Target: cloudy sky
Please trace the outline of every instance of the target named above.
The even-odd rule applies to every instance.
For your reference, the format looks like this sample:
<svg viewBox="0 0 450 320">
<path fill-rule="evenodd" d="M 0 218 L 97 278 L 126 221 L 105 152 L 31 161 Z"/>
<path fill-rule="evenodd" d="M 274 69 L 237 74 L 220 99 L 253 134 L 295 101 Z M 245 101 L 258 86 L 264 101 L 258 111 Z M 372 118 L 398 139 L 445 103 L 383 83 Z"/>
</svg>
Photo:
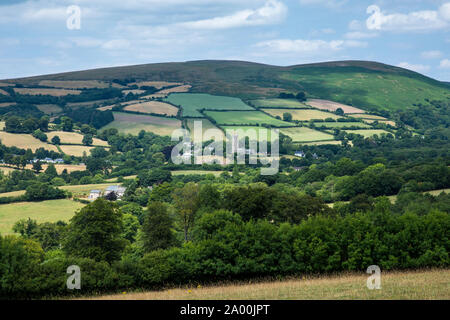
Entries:
<svg viewBox="0 0 450 320">
<path fill-rule="evenodd" d="M 236 0 L 9 0 L 0 0 L 0 79 L 102 67 L 147 63 L 215 59 L 244 60 L 279 65 L 289 65 L 323 61 L 356 59 L 377 61 L 411 69 L 441 80 L 450 81 L 450 0 Z M 78 8 L 81 14 L 78 20 Z"/>
</svg>

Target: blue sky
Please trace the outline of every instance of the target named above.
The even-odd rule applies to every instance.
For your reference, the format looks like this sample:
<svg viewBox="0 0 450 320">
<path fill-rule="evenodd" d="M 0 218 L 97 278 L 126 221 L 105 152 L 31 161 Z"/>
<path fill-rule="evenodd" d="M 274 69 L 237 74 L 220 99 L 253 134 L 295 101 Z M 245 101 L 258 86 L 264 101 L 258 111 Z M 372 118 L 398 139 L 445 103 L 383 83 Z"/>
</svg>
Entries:
<svg viewBox="0 0 450 320">
<path fill-rule="evenodd" d="M 35 0 L 31 1 L 1 0 L 0 7 L 0 79 L 102 67 L 148 63 L 214 59 L 243 60 L 279 65 L 288 65 L 335 60 L 372 60 L 411 69 L 440 80 L 450 81 L 450 0 L 428 0 L 257 0 Z M 66 24 L 71 15 L 66 9 L 74 5 L 81 9 L 80 29 L 69 29 Z"/>
</svg>

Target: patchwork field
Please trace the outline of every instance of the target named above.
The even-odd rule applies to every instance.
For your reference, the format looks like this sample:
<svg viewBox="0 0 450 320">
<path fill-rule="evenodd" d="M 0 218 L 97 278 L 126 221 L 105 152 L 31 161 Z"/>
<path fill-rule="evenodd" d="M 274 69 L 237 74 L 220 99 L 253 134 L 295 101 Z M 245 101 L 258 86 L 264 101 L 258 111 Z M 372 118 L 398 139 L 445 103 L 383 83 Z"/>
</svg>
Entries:
<svg viewBox="0 0 450 320">
<path fill-rule="evenodd" d="M 14 146 L 23 149 L 30 149 L 34 152 L 37 148 L 43 148 L 47 150 L 52 151 L 58 152 L 56 146 L 45 143 L 35 138 L 28 134 L 16 134 L 8 133 L 0 130 L 0 141 L 5 145 L 9 147 Z"/>
<path fill-rule="evenodd" d="M 162 90 L 157 92 L 157 94 L 164 95 L 168 95 L 172 93 L 185 93 L 190 91 L 191 87 L 190 85 L 182 85 L 176 87 L 165 89 Z"/>
<path fill-rule="evenodd" d="M 129 111 L 139 112 L 142 113 L 149 113 L 165 115 L 170 116 L 176 116 L 178 112 L 178 108 L 174 107 L 174 106 L 167 103 L 156 101 L 148 101 L 150 102 L 146 102 L 134 104 L 129 105 L 124 108 L 124 110 Z"/>
<path fill-rule="evenodd" d="M 74 132 L 55 131 L 51 131 L 51 132 L 46 133 L 50 142 L 54 136 L 58 136 L 60 139 L 62 144 L 82 144 L 83 136 L 82 134 Z M 108 142 L 101 140 L 97 138 L 93 138 L 93 146 L 108 146 Z"/>
<path fill-rule="evenodd" d="M 360 119 L 375 120 L 387 120 L 389 119 L 380 116 L 367 114 L 348 114 L 347 116 Z"/>
<path fill-rule="evenodd" d="M 247 105 L 240 99 L 231 97 L 219 96 L 215 96 L 207 94 L 178 93 L 168 96 L 165 100 L 173 104 L 181 107 L 183 111 L 182 114 L 185 118 L 186 117 L 200 118 L 204 116 L 197 110 L 205 109 L 212 110 L 255 110 Z"/>
<path fill-rule="evenodd" d="M 311 107 L 297 100 L 291 99 L 259 99 L 257 100 L 252 100 L 250 101 L 255 107 L 260 108 L 283 108 L 287 109 L 292 108 L 299 108 L 310 109 Z"/>
<path fill-rule="evenodd" d="M 157 291 L 126 293 L 90 298 L 104 300 L 384 300 L 388 299 L 397 300 L 446 300 L 450 299 L 450 293 L 448 285 L 450 274 L 450 269 L 427 270 L 396 272 L 383 271 L 381 276 L 382 290 L 368 290 L 367 285 L 368 276 L 365 272 L 355 273 L 343 273 L 338 275 L 322 276 L 310 276 L 295 278 L 289 280 L 234 283 L 212 286 L 189 286 L 173 288 Z"/>
<path fill-rule="evenodd" d="M 262 112 L 258 111 L 225 111 L 227 112 L 219 111 L 205 111 L 204 113 L 208 116 L 215 120 L 217 124 L 222 125 L 258 125 L 265 124 L 270 125 L 276 127 L 283 127 L 294 126 L 294 124 L 273 118 Z"/>
<path fill-rule="evenodd" d="M 5 124 L 5 122 L 4 121 L 0 121 L 0 131 L 4 130 Z"/>
<path fill-rule="evenodd" d="M 244 133 L 238 137 L 241 138 L 245 136 L 256 134 L 258 141 L 266 141 L 266 137 L 268 142 L 269 141 L 271 140 L 271 129 L 263 128 L 265 127 L 255 126 L 222 126 L 222 128 L 229 136 L 233 136 L 233 132 L 239 132 L 239 130 Z"/>
<path fill-rule="evenodd" d="M 89 156 L 90 154 L 90 150 L 94 148 L 94 147 L 83 146 L 75 145 L 60 145 L 59 147 L 62 151 L 63 153 L 74 156 L 81 157 L 85 154 L 84 153 Z"/>
<path fill-rule="evenodd" d="M 191 137 L 193 140 L 194 130 L 194 123 L 197 122 L 201 122 L 202 124 L 202 134 L 204 134 L 207 130 L 212 129 L 216 129 L 221 130 L 219 129 L 207 119 L 203 118 L 196 119 L 192 118 L 188 118 L 190 119 L 186 119 L 186 125 L 188 130 L 190 131 Z"/>
<path fill-rule="evenodd" d="M 4 89 L 0 89 L 0 95 L 4 95 L 9 96 L 9 93 L 8 92 L 3 90 Z"/>
<path fill-rule="evenodd" d="M 318 128 L 324 127 L 327 128 L 346 128 L 350 127 L 365 128 L 371 128 L 371 126 L 365 123 L 361 122 L 315 122 L 314 125 Z"/>
<path fill-rule="evenodd" d="M 48 95 L 57 97 L 69 95 L 77 95 L 81 94 L 81 91 L 77 90 L 60 89 L 56 89 L 28 88 L 14 88 L 14 91 L 19 94 L 26 95 Z"/>
<path fill-rule="evenodd" d="M 17 221 L 30 218 L 35 220 L 39 223 L 48 222 L 69 221 L 77 210 L 82 208 L 85 204 L 66 199 L 60 200 L 52 200 L 40 202 L 24 202 L 0 205 L 0 234 L 4 235 L 13 233 L 12 228 Z"/>
<path fill-rule="evenodd" d="M 357 108 L 339 103 L 332 101 L 317 99 L 311 99 L 306 102 L 306 103 L 311 106 L 318 109 L 332 111 L 330 112 L 334 112 L 339 108 L 341 108 L 344 112 L 346 114 L 361 114 L 365 113 L 365 111 Z"/>
<path fill-rule="evenodd" d="M 332 135 L 315 130 L 305 127 L 295 127 L 293 128 L 284 128 L 280 130 L 280 132 L 292 138 L 293 142 L 308 142 L 325 141 L 330 140 L 330 141 L 334 140 L 334 136 Z"/>
<path fill-rule="evenodd" d="M 107 88 L 111 85 L 110 84 L 106 82 L 96 80 L 76 81 L 63 81 L 47 80 L 43 80 L 39 82 L 39 86 L 44 86 L 57 88 L 68 89 L 90 89 L 99 88 L 97 89 Z"/>
<path fill-rule="evenodd" d="M 378 123 L 383 124 L 389 125 L 395 127 L 396 127 L 396 123 L 394 121 L 386 120 L 377 120 L 363 119 L 364 122 L 371 124 L 377 121 Z"/>
<path fill-rule="evenodd" d="M 171 136 L 174 130 L 181 128 L 181 121 L 175 119 L 133 114 L 122 113 L 118 112 L 114 112 L 114 121 L 101 129 L 115 128 L 119 130 L 120 132 L 128 134 L 128 133 L 136 135 L 142 130 L 155 133 L 159 135 L 166 136 L 166 135 Z"/>
<path fill-rule="evenodd" d="M 315 110 L 311 109 L 305 110 L 306 109 L 301 110 L 297 109 L 260 109 L 263 111 L 275 117 L 278 116 L 283 119 L 283 113 L 291 113 L 293 120 L 303 121 L 316 120 L 324 120 L 329 118 L 334 119 L 338 119 L 342 117 L 332 113 Z"/>
<path fill-rule="evenodd" d="M 391 133 L 390 132 L 383 130 L 344 130 L 345 132 L 350 133 L 358 134 L 363 136 L 366 138 L 371 137 L 375 135 L 377 135 L 379 136 L 384 133 L 387 134 Z"/>
</svg>

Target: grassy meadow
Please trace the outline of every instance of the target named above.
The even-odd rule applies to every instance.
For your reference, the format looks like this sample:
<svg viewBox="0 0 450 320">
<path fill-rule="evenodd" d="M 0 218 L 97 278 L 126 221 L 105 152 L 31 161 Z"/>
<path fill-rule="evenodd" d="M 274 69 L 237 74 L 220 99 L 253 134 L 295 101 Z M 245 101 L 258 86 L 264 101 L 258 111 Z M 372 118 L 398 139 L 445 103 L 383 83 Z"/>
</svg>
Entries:
<svg viewBox="0 0 450 320">
<path fill-rule="evenodd" d="M 181 121 L 175 119 L 159 117 L 156 117 L 148 115 L 142 115 L 122 113 L 118 112 L 114 112 L 114 121 L 107 125 L 102 128 L 102 130 L 110 128 L 116 128 L 122 133 L 128 134 L 128 133 L 136 135 L 142 130 L 154 133 L 159 135 L 166 136 L 166 135 L 171 136 L 173 131 L 177 129 L 181 128 Z"/>
<path fill-rule="evenodd" d="M 315 122 L 314 125 L 318 128 L 324 127 L 327 128 L 345 128 L 350 127 L 363 128 L 361 129 L 368 128 L 372 128 L 371 126 L 365 123 L 361 122 Z"/>
<path fill-rule="evenodd" d="M 125 292 L 121 294 L 87 298 L 85 299 L 116 300 L 383 300 L 387 299 L 400 300 L 416 299 L 425 300 L 450 299 L 449 269 L 438 270 L 427 270 L 396 272 L 381 272 L 381 290 L 368 290 L 367 285 L 367 279 L 369 275 L 365 273 L 347 273 L 329 276 L 293 278 L 289 280 L 276 281 L 246 282 L 234 284 L 227 284 L 219 285 L 183 287 L 167 289 L 160 291 L 138 292 Z"/>
<path fill-rule="evenodd" d="M 0 131 L 0 139 L 4 145 L 8 147 L 15 146 L 22 149 L 30 149 L 34 152 L 37 148 L 43 148 L 47 150 L 52 151 L 59 152 L 56 146 L 43 142 L 35 138 L 29 134 L 16 134 Z"/>
<path fill-rule="evenodd" d="M 259 125 L 263 124 L 270 125 L 276 127 L 283 127 L 294 126 L 294 124 L 284 121 L 276 119 L 262 112 L 258 111 L 229 111 L 225 112 L 217 111 L 205 111 L 205 114 L 215 120 L 218 125 Z"/>
<path fill-rule="evenodd" d="M 342 117 L 335 114 L 329 112 L 325 112 L 317 110 L 309 109 L 301 109 L 303 110 L 295 109 L 260 109 L 263 111 L 275 117 L 278 116 L 283 119 L 283 113 L 290 113 L 293 120 L 303 121 L 318 120 L 324 120 L 329 118 L 334 119 L 338 119 Z"/>
<path fill-rule="evenodd" d="M 66 199 L 61 199 L 59 200 L 51 200 L 39 202 L 24 202 L 0 205 L 0 234 L 4 235 L 13 233 L 12 228 L 17 221 L 30 218 L 35 220 L 39 223 L 48 222 L 55 222 L 60 220 L 67 221 L 74 215 L 75 211 L 83 207 L 85 205 L 78 202 Z"/>
<path fill-rule="evenodd" d="M 179 93 L 174 94 L 170 94 L 165 100 L 169 102 L 182 108 L 182 115 L 185 117 L 196 117 L 200 118 L 204 116 L 198 111 L 202 109 L 215 110 L 255 110 L 244 103 L 241 99 L 230 97 L 220 96 L 216 96 L 208 94 Z"/>
<path fill-rule="evenodd" d="M 419 103 L 428 103 L 423 99 L 426 97 L 430 100 L 440 100 L 445 101 L 449 96 L 449 90 L 435 81 L 416 74 L 405 76 L 399 72 L 382 72 L 382 66 L 378 67 L 381 71 L 369 71 L 365 68 L 354 66 L 341 67 L 337 66 L 324 66 L 320 67 L 305 67 L 294 69 L 287 73 L 282 74 L 281 78 L 287 80 L 300 82 L 308 93 L 331 100 L 341 102 L 362 108 L 367 107 L 380 110 L 398 110 Z"/>
<path fill-rule="evenodd" d="M 83 137 L 85 137 L 81 134 L 76 132 L 53 131 L 52 131 L 45 134 L 47 135 L 49 141 L 51 141 L 54 136 L 58 136 L 60 138 L 61 144 L 82 144 Z M 97 138 L 93 138 L 93 146 L 108 146 L 108 142 L 101 140 Z"/>
<path fill-rule="evenodd" d="M 292 108 L 301 108 L 306 109 L 311 108 L 311 107 L 297 100 L 293 99 L 281 99 L 276 98 L 272 99 L 265 99 L 251 100 L 250 102 L 255 106 L 258 108 L 278 108 L 283 109 L 283 108 L 287 109 Z"/>
<path fill-rule="evenodd" d="M 279 131 L 284 134 L 292 138 L 293 142 L 307 142 L 326 141 L 328 140 L 333 141 L 335 136 L 322 132 L 312 129 L 305 127 L 295 127 L 293 128 L 283 128 Z"/>
<path fill-rule="evenodd" d="M 122 110 L 151 114 L 151 113 L 155 114 L 159 114 L 169 116 L 176 116 L 178 112 L 178 108 L 177 108 L 170 104 L 157 101 L 150 101 L 146 102 L 139 103 L 128 105 Z"/>
</svg>

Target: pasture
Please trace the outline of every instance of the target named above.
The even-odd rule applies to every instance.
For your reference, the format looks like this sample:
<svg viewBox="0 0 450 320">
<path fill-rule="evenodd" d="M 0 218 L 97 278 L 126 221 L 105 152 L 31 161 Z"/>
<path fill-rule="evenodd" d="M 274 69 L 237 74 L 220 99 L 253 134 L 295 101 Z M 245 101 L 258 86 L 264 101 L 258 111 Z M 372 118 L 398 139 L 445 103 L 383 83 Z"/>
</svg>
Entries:
<svg viewBox="0 0 450 320">
<path fill-rule="evenodd" d="M 382 271 L 381 278 L 382 290 L 368 290 L 367 281 L 369 275 L 363 272 L 355 273 L 343 273 L 335 275 L 319 276 L 306 276 L 276 281 L 263 281 L 228 283 L 220 285 L 211 285 L 201 286 L 197 285 L 183 286 L 156 291 L 126 293 L 88 298 L 84 299 L 117 300 L 384 300 L 388 299 L 397 300 L 407 300 L 411 299 L 422 300 L 450 300 L 450 292 L 448 288 L 448 280 L 450 276 L 450 269 L 436 269 L 432 270 L 404 271 L 398 272 Z"/>
<path fill-rule="evenodd" d="M 371 126 L 365 123 L 361 122 L 315 122 L 314 125 L 318 128 L 322 128 L 322 127 L 335 129 L 333 128 L 350 128 L 354 127 L 359 128 L 371 128 Z"/>
<path fill-rule="evenodd" d="M 174 107 L 174 106 L 167 103 L 156 101 L 147 101 L 149 102 L 145 102 L 134 104 L 128 105 L 122 110 L 144 113 L 148 113 L 159 114 L 169 116 L 176 116 L 178 112 L 178 108 Z"/>
<path fill-rule="evenodd" d="M 373 136 L 376 135 L 380 136 L 382 134 L 393 134 L 389 132 L 384 130 L 373 129 L 375 130 L 343 130 L 347 133 L 351 133 L 358 134 L 364 136 L 364 138 L 368 138 Z"/>
<path fill-rule="evenodd" d="M 205 134 L 206 131 L 210 129 L 215 129 L 220 130 L 212 123 L 207 119 L 203 118 L 196 119 L 192 118 L 189 118 L 185 120 L 187 129 L 189 130 L 191 135 L 191 139 L 193 139 L 194 131 L 194 123 L 197 122 L 201 122 L 202 126 L 202 134 Z"/>
<path fill-rule="evenodd" d="M 331 141 L 322 141 L 312 142 L 302 143 L 302 145 L 311 146 L 331 145 L 341 145 L 342 143 L 342 141 L 337 140 L 333 140 Z"/>
<path fill-rule="evenodd" d="M 18 134 L 8 133 L 0 130 L 0 140 L 4 145 L 9 147 L 14 146 L 23 149 L 30 149 L 34 152 L 37 148 L 43 148 L 47 150 L 52 151 L 58 152 L 56 146 L 43 142 L 35 138 L 29 134 Z"/>
<path fill-rule="evenodd" d="M 396 127 L 396 125 L 395 121 L 385 120 L 375 120 L 363 119 L 364 122 L 371 124 L 377 121 L 378 121 L 379 124 L 384 124 L 389 125 L 393 127 Z"/>
<path fill-rule="evenodd" d="M 334 119 L 338 119 L 342 117 L 332 113 L 317 110 L 309 109 L 301 109 L 303 110 L 295 109 L 260 109 L 263 111 L 275 117 L 278 116 L 283 119 L 283 113 L 290 113 L 293 120 L 303 121 L 318 120 L 324 120 L 329 118 Z"/>
<path fill-rule="evenodd" d="M 80 145 L 82 144 L 83 136 L 82 134 L 74 132 L 55 131 L 51 131 L 51 132 L 46 133 L 50 142 L 55 135 L 59 137 L 61 141 L 61 144 L 75 144 Z M 93 146 L 103 146 L 107 147 L 108 143 L 105 141 L 101 140 L 97 138 L 93 138 Z"/>
<path fill-rule="evenodd" d="M 200 118 L 204 116 L 198 111 L 202 109 L 213 110 L 255 110 L 244 103 L 241 99 L 230 97 L 221 96 L 217 96 L 206 94 L 180 93 L 176 93 L 168 96 L 165 100 L 169 102 L 182 108 L 182 116 L 187 117 Z"/>
<path fill-rule="evenodd" d="M 204 113 L 208 116 L 215 120 L 218 125 L 260 125 L 264 124 L 269 125 L 276 127 L 287 127 L 294 126 L 294 124 L 273 118 L 266 114 L 262 112 L 258 111 L 225 111 L 227 112 L 219 111 L 205 111 Z"/>
<path fill-rule="evenodd" d="M 335 112 L 339 108 L 343 110 L 345 114 L 361 114 L 365 113 L 365 111 L 357 108 L 336 102 L 327 100 L 315 99 L 311 99 L 306 102 L 306 103 L 314 108 L 322 110 L 326 110 L 331 112 Z"/>
<path fill-rule="evenodd" d="M 38 223 L 64 221 L 68 222 L 77 210 L 82 208 L 85 205 L 78 202 L 66 199 L 62 199 L 58 200 L 51 200 L 39 202 L 24 202 L 0 205 L 0 234 L 4 235 L 13 233 L 12 228 L 17 221 L 30 218 L 37 221 Z"/>
<path fill-rule="evenodd" d="M 14 88 L 15 93 L 21 94 L 24 95 L 48 95 L 56 97 L 58 97 L 70 95 L 77 95 L 81 94 L 81 91 L 77 90 L 61 89 L 53 89 L 33 88 Z"/>
<path fill-rule="evenodd" d="M 53 80 L 43 80 L 39 82 L 39 86 L 44 86 L 49 87 L 67 89 L 102 89 L 107 88 L 111 85 L 110 84 L 106 82 L 95 80 L 77 80 L 73 81 L 67 80 L 63 81 Z"/>
<path fill-rule="evenodd" d="M 375 120 L 388 120 L 387 118 L 380 116 L 368 114 L 349 114 L 346 116 L 360 119 Z"/>
<path fill-rule="evenodd" d="M 309 142 L 326 141 L 331 140 L 329 141 L 334 141 L 334 136 L 330 134 L 325 133 L 312 129 L 305 127 L 296 127 L 292 128 L 284 128 L 280 129 L 280 132 L 292 138 L 293 142 Z"/>
<path fill-rule="evenodd" d="M 122 90 L 122 91 L 125 96 L 129 94 L 130 93 L 136 95 L 140 95 L 146 92 L 145 90 L 135 89 L 131 89 L 129 90 Z"/>
<path fill-rule="evenodd" d="M 181 128 L 181 121 L 174 119 L 169 118 L 157 117 L 146 115 L 128 114 L 126 113 L 114 112 L 114 118 L 115 120 L 111 123 L 103 127 L 102 129 L 114 128 L 118 129 L 120 133 L 131 134 L 136 135 L 142 130 L 164 136 L 171 136 L 174 130 Z"/>
<path fill-rule="evenodd" d="M 275 98 L 273 99 L 262 99 L 252 100 L 250 101 L 255 107 L 260 108 L 273 108 L 288 109 L 292 108 L 297 109 L 295 108 L 304 109 L 310 109 L 311 107 L 297 100 L 293 99 L 281 99 Z"/>
<path fill-rule="evenodd" d="M 79 145 L 60 145 L 59 147 L 62 151 L 65 154 L 72 155 L 78 157 L 83 157 L 85 152 L 88 157 L 90 154 L 90 150 L 94 148 L 94 147 L 83 146 Z"/>
<path fill-rule="evenodd" d="M 244 136 L 246 137 L 250 135 L 256 134 L 258 141 L 270 141 L 271 139 L 271 129 L 263 128 L 265 127 L 255 126 L 222 126 L 222 128 L 229 136 L 233 136 L 233 134 L 234 130 L 236 133 L 240 131 L 242 134 L 238 136 L 241 140 Z"/>
<path fill-rule="evenodd" d="M 4 89 L 0 89 L 0 95 L 4 95 L 9 96 L 9 93 L 8 92 L 3 90 Z"/>
</svg>

